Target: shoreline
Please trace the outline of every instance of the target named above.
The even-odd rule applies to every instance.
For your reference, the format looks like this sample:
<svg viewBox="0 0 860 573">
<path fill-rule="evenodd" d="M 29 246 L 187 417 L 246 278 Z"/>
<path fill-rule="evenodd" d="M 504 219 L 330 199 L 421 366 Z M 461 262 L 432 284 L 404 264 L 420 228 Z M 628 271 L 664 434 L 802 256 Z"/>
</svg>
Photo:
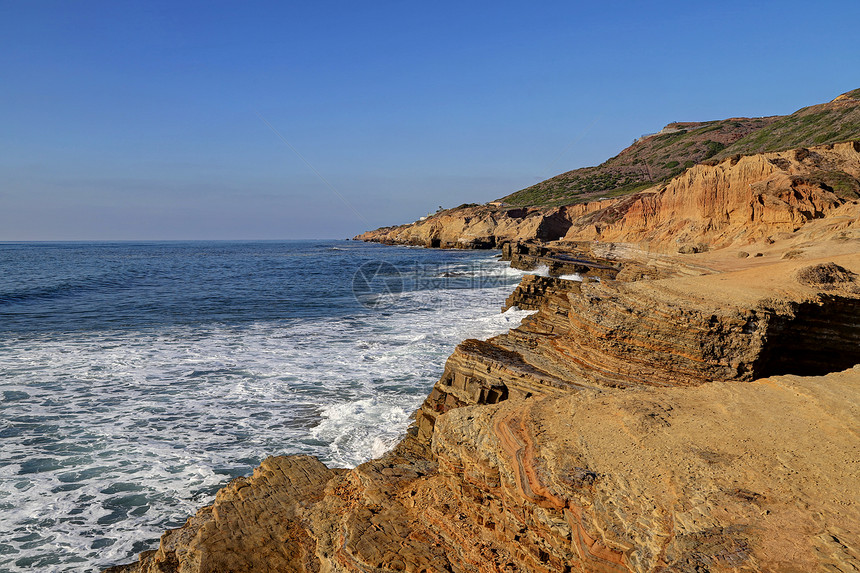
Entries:
<svg viewBox="0 0 860 573">
<path fill-rule="evenodd" d="M 860 437 L 850 429 L 860 425 L 860 224 L 860 200 L 842 197 L 810 175 L 827 166 L 860 176 L 860 143 L 849 143 L 740 157 L 700 165 L 657 187 L 624 198 L 546 211 L 468 205 L 406 226 L 384 228 L 356 237 L 377 242 L 410 241 L 432 247 L 497 247 L 515 269 L 546 268 L 548 276 L 525 275 L 505 304 L 535 311 L 517 327 L 487 340 L 466 339 L 457 346 L 402 441 L 385 455 L 348 470 L 331 470 L 310 457 L 270 457 L 248 478 L 235 481 L 179 529 L 165 532 L 158 550 L 142 554 L 137 563 L 107 570 L 111 573 L 172 573 L 258 570 L 540 572 L 806 570 L 858 568 L 860 542 L 860 491 L 850 485 L 860 473 Z"/>
<path fill-rule="evenodd" d="M 14 532 L 0 561 L 0 569 L 94 570 L 135 559 L 142 549 L 154 549 L 164 528 L 180 526 L 234 476 L 247 475 L 269 454 L 310 453 L 333 467 L 353 467 L 393 446 L 440 373 L 444 360 L 462 338 L 489 336 L 512 326 L 517 314 L 499 315 L 497 311 L 522 273 L 509 270 L 489 253 L 440 253 L 353 243 L 350 254 L 328 250 L 334 243 L 321 243 L 312 249 L 288 244 L 256 248 L 189 245 L 166 255 L 159 247 L 84 248 L 43 250 L 39 245 L 17 252 L 51 269 L 56 252 L 89 277 L 89 267 L 105 268 L 104 259 L 129 270 L 121 279 L 80 291 L 89 284 L 83 277 L 53 298 L 5 304 L 5 351 L 0 359 L 5 373 L 5 434 L 3 491 L 10 492 L 3 530 Z M 352 270 L 368 258 L 392 261 L 405 273 L 407 291 L 392 312 L 363 311 L 350 294 Z M 234 299 L 229 312 L 241 322 L 222 326 L 225 308 L 218 306 L 215 317 L 163 297 L 176 284 L 187 284 L 176 296 L 187 302 L 205 301 L 195 285 L 212 285 L 222 299 Z M 202 259 L 208 268 L 264 267 L 280 280 L 260 281 L 235 272 L 236 281 L 195 270 Z M 289 282 L 307 274 L 284 268 L 285 259 L 295 260 L 325 279 L 325 285 L 342 284 L 334 300 L 309 281 L 302 285 Z M 112 288 L 127 276 L 141 276 L 140 265 L 128 261 L 146 261 L 145 268 L 170 267 L 178 272 L 156 273 L 141 284 Z M 450 290 L 470 282 L 464 275 L 482 273 L 500 278 L 481 290 Z M 157 311 L 164 302 L 185 314 L 164 316 Z M 292 310 L 289 301 L 309 300 L 310 308 Z M 443 271 L 467 271 L 451 279 L 433 278 Z M 31 313 L 50 310 L 50 325 Z M 154 324 L 160 318 L 193 324 Z M 82 321 L 76 311 L 84 306 L 91 310 Z M 61 546 L 52 545 L 49 536 L 64 540 Z M 21 540 L 23 531 L 41 538 Z M 68 323 L 68 332 L 53 332 Z M 52 419 L 64 420 L 56 430 Z M 322 317 L 343 313 L 343 319 Z"/>
<path fill-rule="evenodd" d="M 679 423 L 677 411 L 695 413 L 704 395 L 710 404 L 731 399 L 746 405 L 745 393 L 771 392 L 765 400 L 786 400 L 796 392 L 815 392 L 833 408 L 833 391 L 849 392 L 848 404 L 860 396 L 860 370 L 853 368 L 816 378 L 759 378 L 754 370 L 767 349 L 749 349 L 749 340 L 767 341 L 760 329 L 787 316 L 778 304 L 769 310 L 756 302 L 752 324 L 747 304 L 726 312 L 723 300 L 760 300 L 759 285 L 794 282 L 795 301 L 814 300 L 824 283 L 807 286 L 792 278 L 815 261 L 789 261 L 775 264 L 763 262 L 760 268 L 722 273 L 730 283 L 713 290 L 713 275 L 628 282 L 579 282 L 527 275 L 509 298 L 508 304 L 539 310 L 514 330 L 486 341 L 466 340 L 457 347 L 404 439 L 388 454 L 349 470 L 328 469 L 312 458 L 291 456 L 267 459 L 250 478 L 240 478 L 219 492 L 214 505 L 202 509 L 181 528 L 164 533 L 159 550 L 142 554 L 138 563 L 110 568 L 106 572 L 273 570 L 286 567 L 310 571 L 321 565 L 333 571 L 384 570 L 462 570 L 458 563 L 486 572 L 504 563 L 516 564 L 513 570 L 556 571 L 565 566 L 584 571 L 649 570 L 667 557 L 652 554 L 664 517 L 651 524 L 655 541 L 631 545 L 610 532 L 619 530 L 618 514 L 595 513 L 597 500 L 627 499 L 631 483 L 619 482 L 605 466 L 613 456 L 592 458 L 592 447 L 571 456 L 561 448 L 569 432 L 591 441 L 608 439 L 584 431 L 605 426 L 614 411 L 633 417 L 622 426 L 646 439 L 683 424 L 671 446 L 650 445 L 657 468 L 674 460 L 697 464 L 696 491 L 704 491 L 726 480 L 713 471 L 730 472 L 737 492 L 710 506 L 705 522 L 721 524 L 703 529 L 690 522 L 676 538 L 673 561 L 695 559 L 705 565 L 786 564 L 771 548 L 775 542 L 801 543 L 795 531 L 765 528 L 773 538 L 752 532 L 770 522 L 759 522 L 748 508 L 765 506 L 784 523 L 809 515 L 795 513 L 766 473 L 778 471 L 762 458 L 763 470 L 741 480 L 736 455 L 689 426 L 699 414 Z M 608 308 L 587 309 L 607 292 L 638 308 L 640 322 L 659 304 L 669 309 L 683 300 L 683 316 L 701 316 L 706 332 L 736 333 L 739 343 L 723 340 L 719 356 L 689 361 L 683 351 L 643 371 L 641 361 L 634 378 L 626 374 L 604 338 L 576 351 L 585 338 L 568 330 L 575 322 L 560 318 L 571 313 L 594 313 L 595 326 L 613 317 Z M 739 435 L 736 448 L 749 443 L 772 413 L 749 403 L 743 417 L 707 414 Z M 675 343 L 702 330 L 684 320 L 664 327 L 644 321 L 648 339 Z M 573 371 L 552 358 L 544 341 L 565 345 L 564 355 L 589 356 L 587 370 Z M 581 412 L 573 417 L 596 418 L 595 406 L 609 400 L 606 420 L 568 428 L 568 416 L 558 417 L 559 406 Z M 656 347 L 627 338 L 624 360 L 640 355 L 657 359 Z M 850 532 L 851 514 L 817 505 L 831 525 Z M 660 514 L 682 516 L 672 505 L 698 495 L 685 480 L 679 499 L 659 502 Z M 836 294 L 843 305 L 859 299 L 851 279 Z M 860 256 L 847 255 L 834 259 L 842 267 L 860 274 Z M 659 285 L 662 293 L 697 293 L 666 306 L 665 296 L 646 295 Z M 852 468 L 827 465 L 828 479 L 840 484 Z M 796 442 L 813 445 L 817 429 L 804 427 Z M 710 303 L 701 303 L 702 285 L 711 285 Z M 596 359 L 610 377 L 594 379 Z M 707 367 L 691 378 L 691 369 L 703 359 Z M 659 499 L 659 479 L 645 497 Z M 757 455 L 780 444 L 757 444 Z M 839 447 L 851 449 L 856 445 L 849 435 Z M 644 518 L 636 503 L 625 510 Z M 644 470 L 628 464 L 622 470 L 629 474 Z M 681 444 L 691 440 L 702 444 L 693 450 Z M 846 491 L 848 506 L 860 504 Z M 623 437 L 613 434 L 613 452 Z M 802 454 L 815 461 L 814 447 Z M 791 409 L 809 408 L 809 404 L 793 403 Z M 716 325 L 710 315 L 719 306 Z M 287 535 L 287 546 L 274 541 Z M 852 413 L 841 423 L 854 423 Z M 572 305 L 559 316 L 558 307 Z"/>
</svg>

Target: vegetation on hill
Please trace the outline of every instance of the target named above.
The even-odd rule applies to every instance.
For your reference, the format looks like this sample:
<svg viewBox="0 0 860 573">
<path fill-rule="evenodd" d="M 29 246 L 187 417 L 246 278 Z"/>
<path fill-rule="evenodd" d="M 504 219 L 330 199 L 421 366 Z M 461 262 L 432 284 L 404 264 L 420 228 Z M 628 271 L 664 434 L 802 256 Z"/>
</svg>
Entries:
<svg viewBox="0 0 860 573">
<path fill-rule="evenodd" d="M 834 99 L 833 101 L 840 101 L 850 99 L 856 100 L 860 100 L 860 89 L 857 89 L 850 91 L 843 94 Z"/>
<path fill-rule="evenodd" d="M 633 193 L 678 175 L 694 165 L 710 159 L 717 160 L 737 154 L 750 154 L 860 139 L 860 88 L 842 95 L 829 103 L 804 108 L 790 115 L 759 118 L 735 118 L 717 121 L 672 123 L 656 134 L 640 138 L 618 155 L 597 166 L 578 169 L 561 174 L 502 198 L 508 204 L 520 206 L 556 206 Z"/>
<path fill-rule="evenodd" d="M 746 136 L 720 152 L 716 157 L 718 159 L 737 154 L 743 155 L 782 150 L 860 139 L 860 100 L 846 99 L 804 108 L 788 116 L 782 117 L 761 129 Z"/>
</svg>

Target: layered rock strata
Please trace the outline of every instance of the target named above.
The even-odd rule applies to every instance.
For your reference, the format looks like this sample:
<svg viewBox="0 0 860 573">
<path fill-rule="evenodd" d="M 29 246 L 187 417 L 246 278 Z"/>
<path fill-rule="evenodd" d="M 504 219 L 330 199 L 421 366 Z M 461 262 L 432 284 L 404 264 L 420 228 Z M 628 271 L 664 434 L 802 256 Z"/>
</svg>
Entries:
<svg viewBox="0 0 860 573">
<path fill-rule="evenodd" d="M 544 208 L 512 208 L 495 205 L 477 205 L 448 210 L 413 224 L 384 228 L 359 235 L 356 239 L 375 242 L 454 248 L 499 248 L 506 243 L 526 241 L 554 241 L 646 244 L 651 252 L 695 252 L 731 246 L 741 246 L 797 232 L 811 223 L 829 216 L 848 204 L 854 207 L 842 232 L 860 238 L 860 208 L 860 142 L 848 142 L 786 151 L 731 157 L 694 166 L 667 182 L 628 196 L 562 207 Z"/>
<path fill-rule="evenodd" d="M 158 551 L 142 554 L 140 562 L 113 571 L 156 572 L 292 571 L 539 572 L 574 571 L 850 571 L 860 569 L 860 390 L 860 357 L 860 254 L 815 261 L 791 261 L 735 272 L 626 283 L 526 277 L 507 303 L 538 310 L 510 333 L 485 341 L 467 340 L 456 349 L 403 441 L 389 454 L 348 471 L 332 471 L 308 457 L 271 458 L 251 478 L 232 483 L 181 529 L 166 533 Z M 824 376 L 770 376 L 784 370 Z"/>
<path fill-rule="evenodd" d="M 660 187 L 619 200 L 614 204 L 575 221 L 565 236 L 566 240 L 586 240 L 640 242 L 672 248 L 719 248 L 731 245 L 746 244 L 782 233 L 794 233 L 811 221 L 825 217 L 846 203 L 857 202 L 860 176 L 860 142 L 850 142 L 806 149 L 727 158 L 718 163 L 697 165 Z"/>
<path fill-rule="evenodd" d="M 744 384 L 720 382 L 688 388 L 585 391 L 476 409 L 455 410 L 440 420 L 432 446 L 441 473 L 471 512 L 467 521 L 493 523 L 493 537 L 516 549 L 513 569 L 528 571 L 774 571 L 852 570 L 858 565 L 858 491 L 853 485 L 858 469 L 856 424 L 860 369 L 818 379 L 785 377 Z M 481 570 L 495 570 L 487 564 Z"/>
<path fill-rule="evenodd" d="M 496 205 L 466 205 L 453 209 L 445 210 L 411 224 L 383 228 L 356 236 L 356 240 L 379 242 L 385 244 L 415 245 L 433 248 L 489 249 L 500 247 L 504 242 L 530 238 L 541 240 L 554 240 L 564 236 L 572 224 L 568 208 L 514 208 Z"/>
<path fill-rule="evenodd" d="M 512 268 L 523 270 L 532 270 L 544 267 L 551 276 L 572 275 L 588 276 L 612 279 L 616 277 L 623 265 L 615 261 L 602 259 L 589 252 L 583 252 L 570 245 L 566 245 L 562 248 L 553 248 L 542 243 L 531 241 L 512 242 L 503 243 L 501 248 L 502 254 L 502 260 L 510 262 Z"/>
</svg>

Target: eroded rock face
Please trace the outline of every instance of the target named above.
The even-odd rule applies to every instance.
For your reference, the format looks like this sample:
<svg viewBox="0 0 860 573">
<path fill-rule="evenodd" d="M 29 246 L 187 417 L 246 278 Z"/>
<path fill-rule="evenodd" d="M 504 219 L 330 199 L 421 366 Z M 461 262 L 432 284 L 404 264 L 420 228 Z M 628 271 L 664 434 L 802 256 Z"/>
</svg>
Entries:
<svg viewBox="0 0 860 573">
<path fill-rule="evenodd" d="M 781 297 L 768 296 L 767 288 L 742 288 L 761 280 L 761 270 L 644 282 L 577 282 L 534 276 L 526 277 L 507 301 L 508 306 L 541 310 L 524 321 L 521 327 L 492 340 L 495 345 L 516 352 L 535 367 L 560 378 L 590 384 L 626 387 L 644 384 L 660 386 L 691 385 L 717 380 L 750 380 L 776 374 L 792 373 L 817 374 L 850 367 L 860 361 L 860 294 L 851 271 L 831 262 L 808 266 L 798 263 L 778 265 L 765 271 L 775 285 L 779 285 Z M 811 282 L 810 277 L 826 282 Z"/>
<path fill-rule="evenodd" d="M 411 571 L 415 572 L 848 571 L 860 569 L 860 434 L 860 367 L 845 366 L 860 362 L 860 295 L 854 289 L 860 254 L 819 261 L 791 261 L 741 271 L 640 282 L 581 282 L 527 276 L 508 302 L 538 310 L 518 328 L 487 341 L 468 340 L 459 345 L 403 441 L 389 454 L 348 471 L 331 471 L 311 457 L 269 458 L 250 478 L 234 481 L 182 528 L 164 534 L 159 551 L 143 554 L 139 563 L 113 571 L 138 572 L 319 571 L 324 572 Z M 829 375 L 762 378 L 779 366 Z"/>
<path fill-rule="evenodd" d="M 447 210 L 414 224 L 383 228 L 356 236 L 359 240 L 450 248 L 500 248 L 506 243 L 529 241 L 549 241 L 647 244 L 652 251 L 692 254 L 734 245 L 741 246 L 784 234 L 796 233 L 812 223 L 836 215 L 841 208 L 848 206 L 840 231 L 860 239 L 860 212 L 857 208 L 860 186 L 860 142 L 848 142 L 787 151 L 730 157 L 719 162 L 696 165 L 668 182 L 629 196 L 562 207 L 514 209 L 490 205 L 477 205 Z"/>
<path fill-rule="evenodd" d="M 415 245 L 436 248 L 486 249 L 499 248 L 504 242 L 529 239 L 555 240 L 563 236 L 571 226 L 571 218 L 567 208 L 510 208 L 487 205 L 471 205 L 443 211 L 415 223 L 393 227 L 386 227 L 358 235 L 354 239 L 389 244 Z"/>
<path fill-rule="evenodd" d="M 584 383 L 565 378 L 538 367 L 524 357 L 519 348 L 501 342 L 498 337 L 489 341 L 467 340 L 460 344 L 446 363 L 445 371 L 416 415 L 417 436 L 423 441 L 429 441 L 433 433 L 436 419 L 452 409 L 474 405 L 494 404 L 509 399 L 526 399 L 535 395 L 564 393 L 585 387 Z"/>
<path fill-rule="evenodd" d="M 158 550 L 142 553 L 138 563 L 106 570 L 111 573 L 169 573 L 262 571 L 317 572 L 316 543 L 303 526 L 306 511 L 321 499 L 326 483 L 338 472 L 329 469 L 315 458 L 309 456 L 267 457 L 249 478 L 238 478 L 219 491 L 214 504 L 202 509 L 182 527 L 163 534 Z"/>
<path fill-rule="evenodd" d="M 718 248 L 734 244 L 746 244 L 779 233 L 794 233 L 809 222 L 826 216 L 844 204 L 857 198 L 852 186 L 860 177 L 860 143 L 852 142 L 790 151 L 729 158 L 714 165 L 697 165 L 660 187 L 622 199 L 617 203 L 575 221 L 566 235 L 565 240 L 586 240 L 640 242 L 696 252 L 696 245 Z M 851 183 L 844 194 L 826 182 L 828 175 L 836 173 Z"/>
</svg>

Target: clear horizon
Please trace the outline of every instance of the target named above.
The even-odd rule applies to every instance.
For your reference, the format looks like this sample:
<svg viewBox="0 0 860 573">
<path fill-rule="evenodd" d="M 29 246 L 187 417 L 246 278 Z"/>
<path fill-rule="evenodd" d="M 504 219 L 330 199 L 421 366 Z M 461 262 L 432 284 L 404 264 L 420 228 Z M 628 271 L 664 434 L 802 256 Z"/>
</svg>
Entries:
<svg viewBox="0 0 860 573">
<path fill-rule="evenodd" d="M 277 239 L 257 239 L 253 238 L 241 239 L 131 239 L 101 239 L 39 240 L 0 240 L 0 245 L 31 244 L 83 244 L 146 243 L 182 243 L 205 242 L 244 243 L 312 242 L 317 241 L 324 242 L 328 241 L 335 242 L 341 242 L 353 239 L 345 237 L 341 238 L 333 237 L 298 237 L 300 238 Z"/>
<path fill-rule="evenodd" d="M 672 122 L 788 114 L 860 87 L 855 73 L 860 48 L 850 41 L 860 14 L 858 3 L 820 1 L 813 10 L 798 1 L 699 5 L 681 2 L 576 4 L 570 3 L 377 3 L 360 6 L 343 2 L 305 3 L 132 3 L 49 1 L 7 4 L 0 8 L 0 126 L 0 242 L 344 239 L 376 227 L 410 222 L 438 207 L 493 200 L 557 174 L 604 161 L 641 136 Z"/>
</svg>

